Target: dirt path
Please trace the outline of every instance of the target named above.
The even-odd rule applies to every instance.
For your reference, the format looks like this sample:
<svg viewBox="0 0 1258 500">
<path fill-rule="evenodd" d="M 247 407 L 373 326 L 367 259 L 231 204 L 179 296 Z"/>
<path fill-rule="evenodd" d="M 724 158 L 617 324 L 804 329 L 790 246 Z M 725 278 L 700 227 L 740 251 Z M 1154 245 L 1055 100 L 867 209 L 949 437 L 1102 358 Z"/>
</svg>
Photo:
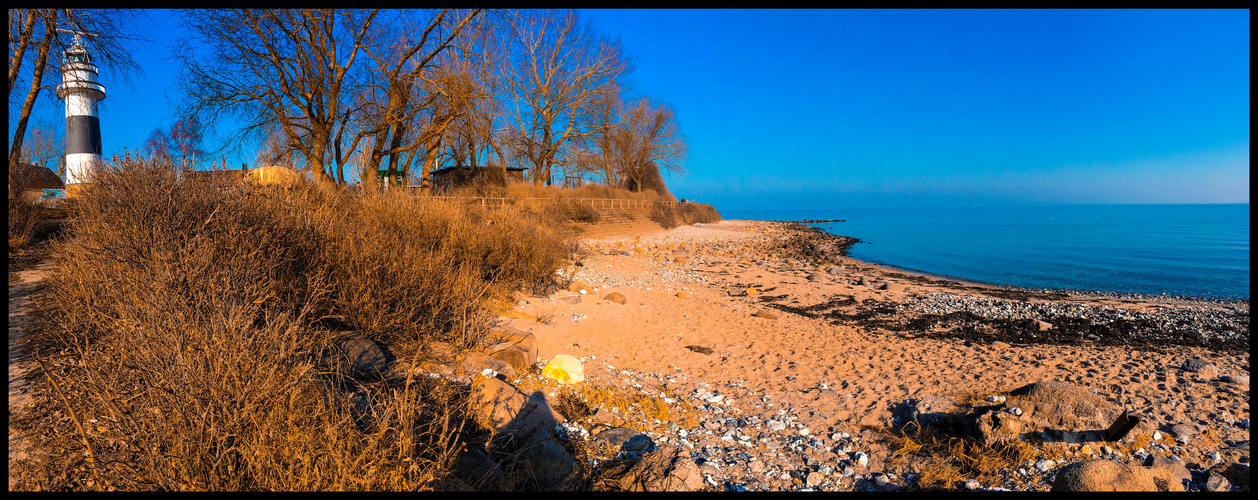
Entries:
<svg viewBox="0 0 1258 500">
<path fill-rule="evenodd" d="M 10 427 L 8 436 L 9 452 L 9 488 L 11 492 L 14 488 L 13 463 L 26 457 L 26 451 L 30 444 L 25 441 L 27 436 L 16 431 L 12 424 L 14 417 L 24 410 L 27 405 L 33 402 L 32 385 L 28 377 L 33 372 L 34 362 L 21 352 L 19 341 L 28 322 L 27 312 L 30 307 L 30 295 L 44 280 L 55 263 L 49 259 L 41 262 L 32 269 L 15 273 L 20 280 L 9 285 L 8 298 L 9 315 L 8 320 L 8 403 Z"/>
</svg>

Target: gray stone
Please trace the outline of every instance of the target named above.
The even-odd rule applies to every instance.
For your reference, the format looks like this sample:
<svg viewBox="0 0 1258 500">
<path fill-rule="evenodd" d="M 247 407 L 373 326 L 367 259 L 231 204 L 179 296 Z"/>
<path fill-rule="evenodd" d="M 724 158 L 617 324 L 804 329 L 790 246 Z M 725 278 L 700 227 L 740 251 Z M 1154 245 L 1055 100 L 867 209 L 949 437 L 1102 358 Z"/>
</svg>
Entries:
<svg viewBox="0 0 1258 500">
<path fill-rule="evenodd" d="M 1212 473 L 1204 484 L 1204 488 L 1206 491 L 1217 492 L 1225 492 L 1231 490 L 1232 486 L 1228 479 L 1222 475 Z"/>
<path fill-rule="evenodd" d="M 1068 464 L 1057 472 L 1051 490 L 1055 492 L 1130 491 L 1159 491 L 1149 470 L 1103 459 L 1098 459 Z"/>
<path fill-rule="evenodd" d="M 1182 462 L 1174 460 L 1158 454 L 1152 454 L 1145 460 L 1144 465 L 1149 471 L 1157 486 L 1159 491 L 1185 491 L 1185 483 L 1191 481 L 1191 474 Z"/>
<path fill-rule="evenodd" d="M 489 491 L 501 489 L 505 486 L 505 478 L 498 465 L 481 450 L 477 449 L 469 449 L 465 444 L 454 462 L 453 474 L 476 491 Z"/>
<path fill-rule="evenodd" d="M 538 347 L 536 338 L 533 334 L 512 329 L 510 330 L 495 330 L 490 332 L 504 340 L 488 349 L 490 356 L 510 364 L 518 373 L 526 373 L 538 362 Z"/>
<path fill-rule="evenodd" d="M 954 400 L 945 396 L 933 395 L 928 395 L 923 397 L 904 401 L 893 410 L 893 416 L 896 425 L 903 425 L 913 421 L 922 426 L 927 426 L 950 419 L 950 414 L 958 410 Z"/>
<path fill-rule="evenodd" d="M 1217 366 L 1210 362 L 1199 358 L 1191 358 L 1183 362 L 1182 369 L 1189 372 L 1194 372 L 1199 376 L 1205 379 L 1211 379 L 1217 377 L 1219 373 Z"/>
<path fill-rule="evenodd" d="M 832 274 L 843 274 L 844 272 L 842 268 L 835 266 L 827 270 L 827 273 Z"/>
<path fill-rule="evenodd" d="M 1228 383 L 1235 384 L 1247 388 L 1249 387 L 1249 381 L 1250 377 L 1247 375 L 1224 375 L 1218 379 L 1223 382 Z"/>
<path fill-rule="evenodd" d="M 869 286 L 871 285 L 869 281 L 864 277 L 860 277 L 857 283 L 857 285 L 864 286 Z"/>
<path fill-rule="evenodd" d="M 621 490 L 651 492 L 674 491 L 696 491 L 704 489 L 704 476 L 689 453 L 683 449 L 671 446 L 657 449 L 644 455 L 619 481 Z"/>
<path fill-rule="evenodd" d="M 331 364 L 333 370 L 350 377 L 362 380 L 377 377 L 387 370 L 392 360 L 392 356 L 382 347 L 373 340 L 363 335 L 353 332 L 342 332 L 331 340 L 331 347 L 324 352 L 324 360 Z"/>
<path fill-rule="evenodd" d="M 650 437 L 644 434 L 625 427 L 614 427 L 600 432 L 594 436 L 595 443 L 604 444 L 613 448 L 629 452 L 643 452 L 654 446 L 654 444 Z"/>
<path fill-rule="evenodd" d="M 816 282 L 821 281 L 825 278 L 824 274 L 817 272 L 815 272 L 808 275 L 807 280 L 811 282 Z"/>
</svg>

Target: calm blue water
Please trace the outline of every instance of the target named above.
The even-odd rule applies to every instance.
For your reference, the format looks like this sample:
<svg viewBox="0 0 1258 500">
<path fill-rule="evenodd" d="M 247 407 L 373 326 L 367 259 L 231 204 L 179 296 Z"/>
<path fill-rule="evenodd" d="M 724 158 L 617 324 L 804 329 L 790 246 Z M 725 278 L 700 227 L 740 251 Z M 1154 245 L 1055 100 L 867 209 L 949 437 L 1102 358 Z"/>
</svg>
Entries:
<svg viewBox="0 0 1258 500">
<path fill-rule="evenodd" d="M 855 258 L 910 270 L 982 282 L 1037 288 L 1092 290 L 1128 293 L 1165 294 L 1226 299 L 1249 299 L 1249 204 L 1225 205 L 1079 205 L 1007 208 L 917 208 L 755 211 L 723 211 L 724 219 L 781 220 L 842 219 L 846 222 L 814 224 L 829 233 L 860 238 L 864 242 L 853 246 L 849 254 Z"/>
</svg>

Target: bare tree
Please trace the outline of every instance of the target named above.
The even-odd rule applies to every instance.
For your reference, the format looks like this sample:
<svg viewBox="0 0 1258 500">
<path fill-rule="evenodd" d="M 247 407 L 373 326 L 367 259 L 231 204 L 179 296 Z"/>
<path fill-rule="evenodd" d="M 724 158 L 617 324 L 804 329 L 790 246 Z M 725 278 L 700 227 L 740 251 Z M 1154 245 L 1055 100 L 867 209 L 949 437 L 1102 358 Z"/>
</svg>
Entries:
<svg viewBox="0 0 1258 500">
<path fill-rule="evenodd" d="M 22 162 L 31 165 L 47 167 L 60 177 L 64 177 L 65 160 L 64 147 L 64 133 L 62 129 L 43 121 L 36 121 L 25 140 L 22 151 Z"/>
<path fill-rule="evenodd" d="M 623 102 L 619 93 L 609 91 L 589 104 L 584 118 L 590 123 L 585 126 L 593 132 L 579 140 L 574 156 L 582 169 L 599 174 L 607 185 L 628 188 L 633 191 L 640 191 L 648 184 L 655 181 L 661 170 L 683 172 L 688 146 L 681 134 L 672 108 L 645 97 L 629 103 Z"/>
<path fill-rule="evenodd" d="M 393 184 L 406 175 L 409 162 L 399 162 L 401 157 L 433 142 L 434 137 L 441 135 L 454 117 L 463 112 L 464 106 L 450 106 L 448 101 L 461 101 L 467 97 L 467 84 L 449 71 L 433 76 L 431 67 L 438 56 L 453 48 L 453 42 L 468 24 L 481 12 L 477 9 L 464 11 L 446 9 L 435 13 L 425 22 L 405 13 L 397 16 L 400 26 L 384 25 L 385 30 L 378 35 L 383 43 L 368 47 L 368 53 L 375 62 L 378 81 L 375 87 L 380 95 L 366 101 L 377 107 L 367 128 L 374 139 L 371 156 L 366 167 L 370 171 L 376 171 L 385 156 L 389 157 L 387 183 Z M 440 100 L 447 100 L 446 111 L 432 114 L 430 120 L 416 120 L 425 111 L 440 107 Z M 420 122 L 425 124 L 417 134 L 411 132 Z M 373 174 L 363 182 L 375 182 Z"/>
<path fill-rule="evenodd" d="M 595 36 L 589 24 L 581 24 L 574 11 L 541 10 L 517 12 L 510 16 L 505 34 L 512 43 L 502 64 L 503 78 L 514 109 L 513 124 L 524 136 L 518 144 L 529 160 L 533 183 L 549 185 L 553 166 L 561 152 L 571 140 L 593 132 L 581 127 L 579 116 L 586 104 L 615 83 L 620 76 L 628 71 L 628 64 L 622 55 L 617 41 Z"/>
<path fill-rule="evenodd" d="M 203 139 L 203 130 L 196 116 L 177 120 L 168 130 L 164 131 L 159 128 L 153 130 L 143 146 L 145 153 L 168 157 L 174 160 L 176 164 L 187 162 L 192 163 L 197 159 L 205 156 L 205 151 L 201 149 L 201 143 Z"/>
<path fill-rule="evenodd" d="M 136 11 L 120 9 L 9 9 L 9 101 L 13 103 L 13 93 L 22 77 L 24 67 L 30 69 L 30 84 L 16 121 L 9 157 L 11 163 L 22 157 L 22 147 L 31 112 L 41 95 L 50 94 L 53 87 L 44 81 L 49 75 L 60 75 L 60 54 L 74 43 L 76 33 L 80 35 L 79 39 L 105 73 L 120 81 L 129 82 L 132 76 L 143 73 L 132 58 L 128 47 L 131 42 L 144 40 L 133 31 Z"/>
<path fill-rule="evenodd" d="M 185 14 L 185 24 L 196 38 L 180 42 L 176 55 L 183 65 L 182 85 L 186 98 L 181 115 L 203 117 L 208 126 L 225 113 L 243 120 L 243 125 L 228 141 L 235 142 L 264 135 L 272 123 L 285 134 L 285 148 L 301 153 L 306 167 L 320 183 L 345 183 L 343 168 L 365 133 L 353 130 L 357 108 L 351 99 L 358 75 L 355 64 L 364 53 L 366 37 L 379 11 L 315 9 L 287 10 L 234 9 L 193 11 Z M 193 40 L 206 48 L 206 54 L 199 54 Z"/>
</svg>

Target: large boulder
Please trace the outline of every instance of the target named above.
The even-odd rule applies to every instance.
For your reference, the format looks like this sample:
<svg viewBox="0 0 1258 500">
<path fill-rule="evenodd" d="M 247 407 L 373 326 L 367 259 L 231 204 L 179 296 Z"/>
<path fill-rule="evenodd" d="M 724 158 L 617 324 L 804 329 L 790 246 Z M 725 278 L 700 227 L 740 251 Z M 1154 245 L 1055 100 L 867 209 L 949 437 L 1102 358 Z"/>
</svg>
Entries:
<svg viewBox="0 0 1258 500">
<path fill-rule="evenodd" d="M 1013 401 L 1006 403 L 1007 406 L 1017 406 L 1031 418 L 1044 426 L 1065 431 L 1078 432 L 1092 430 L 1105 430 L 1117 418 L 1121 410 L 1098 395 L 1079 386 L 1063 382 L 1047 381 L 1027 385 L 1010 392 Z"/>
<path fill-rule="evenodd" d="M 508 450 L 521 466 L 540 484 L 549 485 L 562 481 L 576 470 L 575 460 L 555 439 L 554 428 L 565 419 L 553 410 L 541 394 L 528 396 L 510 384 L 495 377 L 478 377 L 471 385 L 471 413 L 475 423 L 494 432 L 491 445 Z"/>
<path fill-rule="evenodd" d="M 388 370 L 394 358 L 387 350 L 368 337 L 354 332 L 341 332 L 331 339 L 329 348 L 323 351 L 323 360 L 333 371 L 349 377 L 361 380 L 379 377 Z"/>
<path fill-rule="evenodd" d="M 508 363 L 519 373 L 526 373 L 538 362 L 538 342 L 532 333 L 521 332 L 517 330 L 493 332 L 504 340 L 488 349 L 490 356 Z"/>
<path fill-rule="evenodd" d="M 1182 462 L 1171 459 L 1159 454 L 1153 453 L 1147 458 L 1144 465 L 1150 473 L 1159 491 L 1185 491 L 1188 483 L 1192 481 L 1192 475 Z"/>
<path fill-rule="evenodd" d="M 670 491 L 697 491 L 704 488 L 704 476 L 688 452 L 683 449 L 671 446 L 657 449 L 644 455 L 620 480 L 621 489 L 629 491 L 657 492 Z"/>
<path fill-rule="evenodd" d="M 1003 405 L 976 407 L 965 417 L 965 425 L 973 436 L 988 444 L 1022 438 L 1027 433 L 1043 433 L 1046 438 L 1054 441 L 1073 442 L 1097 441 L 1102 439 L 1105 432 L 1122 411 L 1100 396 L 1073 384 L 1051 381 L 1028 384 L 1011 392 L 1009 398 Z M 1142 422 L 1143 427 L 1137 427 L 1138 431 L 1148 427 L 1152 423 Z"/>
<path fill-rule="evenodd" d="M 1150 471 L 1142 467 L 1129 465 L 1103 459 L 1099 459 L 1069 464 L 1059 470 L 1050 491 L 1076 492 L 1158 491 L 1158 487 Z"/>
</svg>

